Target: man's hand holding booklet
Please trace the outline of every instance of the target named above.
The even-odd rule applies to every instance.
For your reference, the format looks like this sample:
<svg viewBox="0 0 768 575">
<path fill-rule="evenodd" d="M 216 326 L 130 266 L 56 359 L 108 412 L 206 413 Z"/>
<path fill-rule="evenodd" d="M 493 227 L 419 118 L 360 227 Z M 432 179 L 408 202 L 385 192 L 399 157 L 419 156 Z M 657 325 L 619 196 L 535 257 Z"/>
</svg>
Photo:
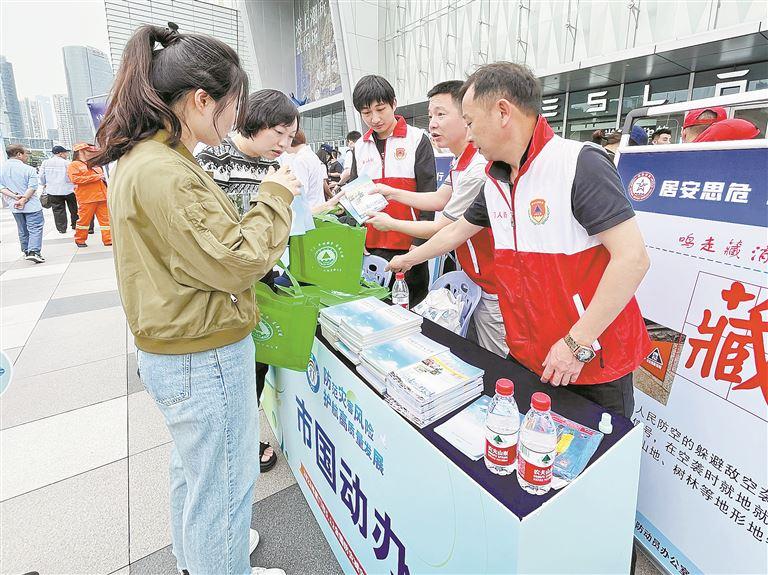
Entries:
<svg viewBox="0 0 768 575">
<path fill-rule="evenodd" d="M 387 199 L 381 194 L 375 191 L 375 184 L 369 177 L 361 176 L 354 180 L 354 181 L 343 186 L 344 193 L 339 202 L 352 217 L 360 224 L 364 223 L 370 218 L 368 214 L 381 211 L 388 205 Z"/>
</svg>

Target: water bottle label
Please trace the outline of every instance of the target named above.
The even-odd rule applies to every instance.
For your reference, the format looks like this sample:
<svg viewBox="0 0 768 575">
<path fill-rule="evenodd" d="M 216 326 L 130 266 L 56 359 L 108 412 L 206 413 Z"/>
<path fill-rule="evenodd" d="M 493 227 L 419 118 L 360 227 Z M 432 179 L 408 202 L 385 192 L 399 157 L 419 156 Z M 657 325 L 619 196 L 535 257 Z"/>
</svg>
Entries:
<svg viewBox="0 0 768 575">
<path fill-rule="evenodd" d="M 552 472 L 554 460 L 556 453 L 555 449 L 545 452 L 537 452 L 530 449 L 524 445 L 520 445 L 517 458 L 518 466 L 517 472 L 519 477 L 531 485 L 542 486 L 549 484 L 552 479 Z"/>
<path fill-rule="evenodd" d="M 513 465 L 516 461 L 518 433 L 508 434 L 500 434 L 490 429 L 486 429 L 486 439 L 485 458 L 495 465 L 504 466 Z"/>
</svg>

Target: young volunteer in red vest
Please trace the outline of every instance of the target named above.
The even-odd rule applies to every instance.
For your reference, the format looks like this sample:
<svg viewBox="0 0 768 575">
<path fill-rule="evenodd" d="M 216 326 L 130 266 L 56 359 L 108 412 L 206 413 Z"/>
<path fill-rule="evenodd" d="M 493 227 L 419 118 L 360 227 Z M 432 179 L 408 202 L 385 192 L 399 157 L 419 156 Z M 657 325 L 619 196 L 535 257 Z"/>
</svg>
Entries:
<svg viewBox="0 0 768 575">
<path fill-rule="evenodd" d="M 602 150 L 591 144 L 567 140 L 556 136 L 539 112 L 541 94 L 538 79 L 525 67 L 504 61 L 480 67 L 464 84 L 463 111 L 472 141 L 490 162 L 484 192 L 458 221 L 442 230 L 423 246 L 389 263 L 392 269 L 402 270 L 461 244 L 484 227 L 492 227 L 494 240 L 494 269 L 511 357 L 554 386 L 573 384 L 570 389 L 612 411 L 631 416 L 634 402 L 632 372 L 650 351 L 650 341 L 634 295 L 649 266 L 645 245 L 617 172 Z"/>
<path fill-rule="evenodd" d="M 420 210 L 442 210 L 441 216 L 435 221 L 416 221 L 395 219 L 386 213 L 373 213 L 367 223 L 380 231 L 396 231 L 420 238 L 429 239 L 440 230 L 460 218 L 482 190 L 486 179 L 485 169 L 487 161 L 467 139 L 467 128 L 461 113 L 461 95 L 462 81 L 455 80 L 438 83 L 427 95 L 429 99 L 429 133 L 438 147 L 450 149 L 456 158 L 453 163 L 449 179 L 434 193 L 416 193 L 403 190 L 384 184 L 378 184 L 377 189 L 389 199 Z M 493 244 L 490 228 L 484 228 L 473 237 L 457 247 L 456 253 L 462 268 L 470 278 L 483 288 L 483 297 L 474 312 L 471 326 L 467 337 L 487 349 L 503 357 L 508 353 L 505 341 L 505 332 L 492 270 Z"/>
<path fill-rule="evenodd" d="M 355 144 L 350 180 L 354 180 L 359 176 L 369 176 L 372 180 L 411 191 L 432 192 L 436 191 L 436 170 L 433 150 L 428 137 L 423 130 L 408 125 L 402 116 L 395 116 L 396 100 L 394 90 L 388 81 L 381 76 L 369 75 L 360 79 L 353 90 L 353 103 L 369 130 Z M 406 253 L 412 246 L 424 242 L 406 234 L 392 231 L 383 233 L 368 225 L 366 248 L 368 252 L 388 260 L 397 255 Z M 421 264 L 413 267 L 405 276 L 409 290 L 411 308 L 427 295 L 429 279 L 427 264 Z M 396 219 L 433 220 L 433 213 L 418 211 L 392 200 L 384 211 Z"/>
</svg>

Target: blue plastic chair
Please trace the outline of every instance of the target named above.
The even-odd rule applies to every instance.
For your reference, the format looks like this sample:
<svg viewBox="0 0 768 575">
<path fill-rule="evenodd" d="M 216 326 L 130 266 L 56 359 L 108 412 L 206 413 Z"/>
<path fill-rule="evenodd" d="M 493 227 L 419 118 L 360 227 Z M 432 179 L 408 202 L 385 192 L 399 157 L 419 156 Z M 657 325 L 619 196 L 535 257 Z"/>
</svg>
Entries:
<svg viewBox="0 0 768 575">
<path fill-rule="evenodd" d="M 464 306 L 460 318 L 460 329 L 459 334 L 465 337 L 469 326 L 470 320 L 474 311 L 481 300 L 482 293 L 482 289 L 469 278 L 465 272 L 461 271 L 453 271 L 439 277 L 431 284 L 430 291 L 443 288 L 448 289 L 458 299 L 464 302 Z"/>
<path fill-rule="evenodd" d="M 363 257 L 363 267 L 362 274 L 365 279 L 385 287 L 389 286 L 392 276 L 392 271 L 385 271 L 388 261 L 381 257 L 373 255 L 369 255 Z"/>
</svg>

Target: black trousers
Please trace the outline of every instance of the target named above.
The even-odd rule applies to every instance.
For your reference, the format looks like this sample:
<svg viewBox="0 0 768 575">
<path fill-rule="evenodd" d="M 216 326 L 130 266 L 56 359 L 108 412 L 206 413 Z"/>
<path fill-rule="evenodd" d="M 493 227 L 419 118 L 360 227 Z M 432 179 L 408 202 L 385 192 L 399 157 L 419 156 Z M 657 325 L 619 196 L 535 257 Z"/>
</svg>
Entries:
<svg viewBox="0 0 768 575">
<path fill-rule="evenodd" d="M 69 213 L 70 228 L 74 229 L 78 218 L 78 205 L 76 200 L 75 193 L 62 196 L 49 194 L 49 198 L 54 217 L 55 226 L 60 233 L 67 232 L 67 210 Z"/>
<path fill-rule="evenodd" d="M 425 298 L 429 290 L 429 272 L 427 262 L 412 267 L 405 275 L 405 280 L 409 290 L 409 306 L 411 309 Z M 389 261 L 395 256 L 406 254 L 409 250 L 397 250 L 377 248 L 368 248 L 369 253 L 383 258 Z M 394 283 L 394 275 L 389 287 Z"/>
<path fill-rule="evenodd" d="M 591 385 L 568 385 L 567 389 L 593 402 L 610 411 L 620 413 L 631 420 L 634 410 L 634 397 L 633 374 L 630 373 L 620 378 L 607 383 Z"/>
</svg>

